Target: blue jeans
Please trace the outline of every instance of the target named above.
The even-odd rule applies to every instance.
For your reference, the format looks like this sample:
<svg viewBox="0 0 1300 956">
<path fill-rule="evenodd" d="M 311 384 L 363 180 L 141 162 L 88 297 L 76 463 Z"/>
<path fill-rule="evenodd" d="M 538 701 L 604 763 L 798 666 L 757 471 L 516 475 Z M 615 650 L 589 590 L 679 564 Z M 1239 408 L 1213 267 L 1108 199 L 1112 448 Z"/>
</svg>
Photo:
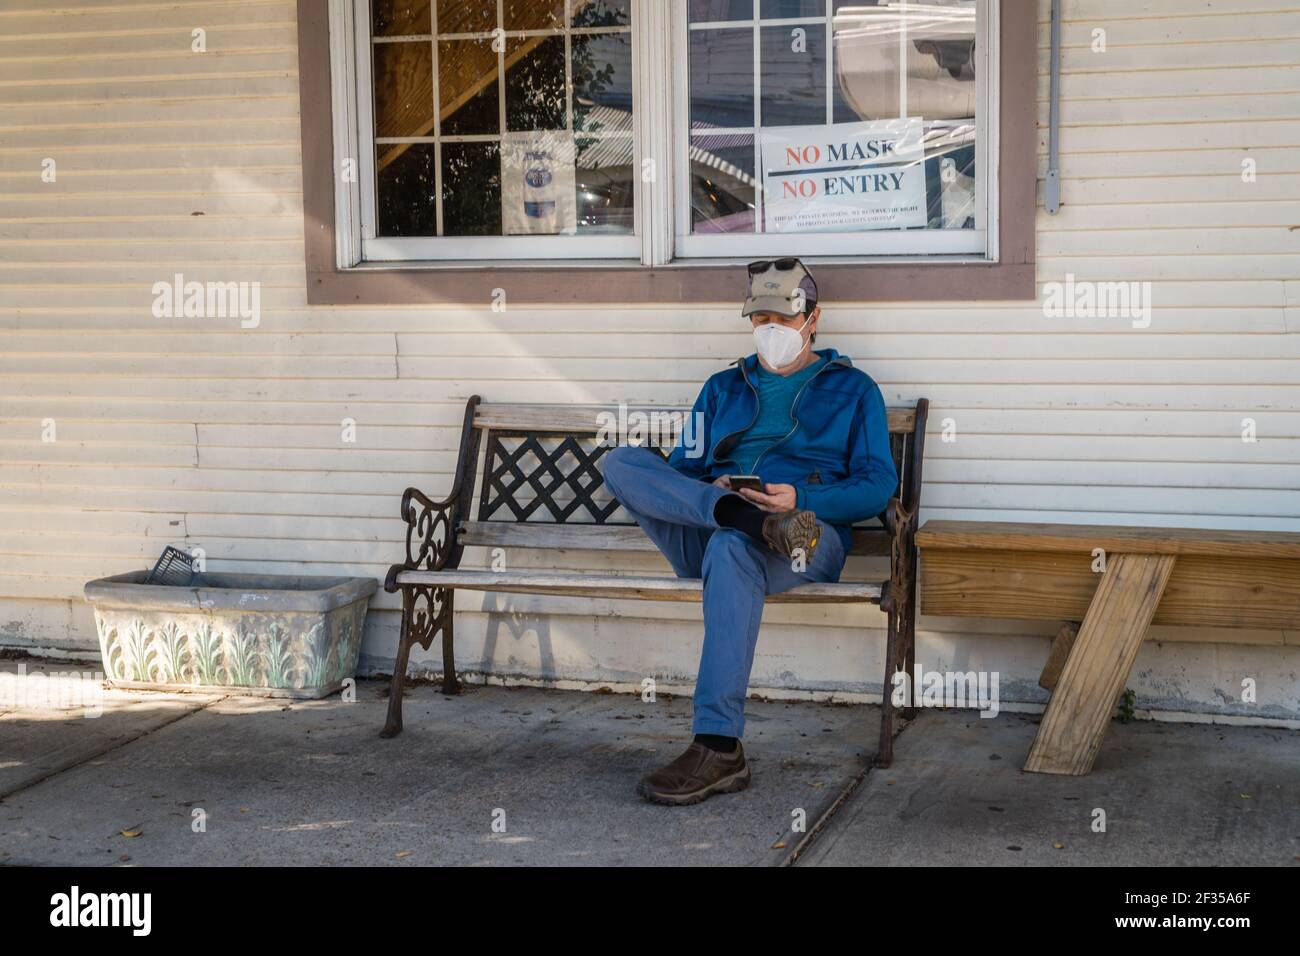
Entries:
<svg viewBox="0 0 1300 956">
<path fill-rule="evenodd" d="M 685 476 L 668 465 L 658 454 L 644 447 L 620 446 L 604 455 L 604 480 L 607 487 L 667 558 L 678 577 L 703 579 L 704 640 L 694 699 L 693 732 L 741 737 L 744 729 L 744 704 L 766 595 L 779 593 L 809 582 L 836 582 L 842 571 L 846 557 L 838 533 L 822 523 L 819 543 L 803 571 L 793 571 L 791 560 L 756 542 L 740 531 L 718 527 L 713 513 L 719 499 L 734 492 Z"/>
</svg>

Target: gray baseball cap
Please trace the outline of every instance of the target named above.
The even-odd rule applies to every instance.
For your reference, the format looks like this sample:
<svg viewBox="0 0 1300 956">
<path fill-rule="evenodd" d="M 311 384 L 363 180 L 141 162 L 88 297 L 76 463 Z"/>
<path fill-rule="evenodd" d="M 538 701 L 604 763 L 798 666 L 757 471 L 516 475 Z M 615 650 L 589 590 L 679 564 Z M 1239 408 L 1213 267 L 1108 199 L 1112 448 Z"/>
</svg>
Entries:
<svg viewBox="0 0 1300 956">
<path fill-rule="evenodd" d="M 759 260 L 748 264 L 749 283 L 748 295 L 742 307 L 742 317 L 758 312 L 770 312 L 787 316 L 794 316 L 810 310 L 818 300 L 817 286 L 809 271 L 799 259 L 791 257 L 772 260 Z"/>
</svg>

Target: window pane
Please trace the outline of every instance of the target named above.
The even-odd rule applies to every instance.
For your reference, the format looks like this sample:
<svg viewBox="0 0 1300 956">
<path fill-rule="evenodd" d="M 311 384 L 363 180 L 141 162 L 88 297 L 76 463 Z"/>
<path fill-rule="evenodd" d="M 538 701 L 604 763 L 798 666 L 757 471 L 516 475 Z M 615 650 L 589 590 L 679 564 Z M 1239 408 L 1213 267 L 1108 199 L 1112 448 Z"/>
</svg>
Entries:
<svg viewBox="0 0 1300 956">
<path fill-rule="evenodd" d="M 504 0 L 504 28 L 511 31 L 518 30 L 551 29 L 563 28 L 564 22 L 564 0 Z"/>
<path fill-rule="evenodd" d="M 690 153 L 691 165 L 691 203 L 693 231 L 700 233 L 752 233 L 754 229 L 755 180 L 754 175 L 754 134 L 698 134 L 692 136 Z"/>
<path fill-rule="evenodd" d="M 808 17 L 823 17 L 825 12 L 825 0 L 762 0 L 760 7 L 760 16 L 765 19 Z"/>
<path fill-rule="evenodd" d="M 377 36 L 399 36 L 431 33 L 431 17 L 430 0 L 374 0 L 373 34 Z"/>
<path fill-rule="evenodd" d="M 490 39 L 438 41 L 441 130 L 442 135 L 460 135 L 491 134 L 499 132 L 498 54 L 492 50 Z"/>
<path fill-rule="evenodd" d="M 695 30 L 690 32 L 690 116 L 692 126 L 751 127 L 754 123 L 754 80 L 753 31 L 748 29 L 726 29 L 722 30 Z"/>
<path fill-rule="evenodd" d="M 563 36 L 511 38 L 506 43 L 506 97 L 507 129 L 514 131 L 566 128 L 565 65 L 565 45 Z"/>
<path fill-rule="evenodd" d="M 856 7 L 833 18 L 833 37 L 837 84 L 842 97 L 859 120 L 889 118 L 904 115 L 933 120 L 974 119 L 976 102 L 975 63 L 975 0 L 967 0 L 944 7 L 927 6 L 923 10 Z M 899 57 L 906 54 L 906 104 L 902 103 Z"/>
<path fill-rule="evenodd" d="M 432 46 L 426 41 L 374 44 L 374 73 L 376 130 L 379 137 L 417 136 L 429 134 L 434 125 L 432 77 Z"/>
<path fill-rule="evenodd" d="M 632 58 L 630 33 L 588 35 L 576 34 L 571 38 L 574 109 L 574 129 L 591 132 L 616 128 L 631 130 L 632 92 Z"/>
<path fill-rule="evenodd" d="M 975 229 L 975 127 L 971 125 L 955 125 L 945 128 L 931 128 L 926 146 L 927 168 L 927 182 L 934 185 L 928 192 L 927 221 L 929 228 Z"/>
<path fill-rule="evenodd" d="M 378 183 L 377 196 L 377 231 L 379 236 L 436 236 L 436 209 L 435 146 L 426 144 L 380 144 L 377 149 L 376 163 Z"/>
<path fill-rule="evenodd" d="M 500 173 L 500 148 L 497 142 L 446 143 L 442 145 L 443 236 L 496 236 L 502 234 L 501 180 Z"/>
<path fill-rule="evenodd" d="M 753 0 L 690 0 L 688 8 L 689 22 L 708 22 L 734 20 L 748 20 L 753 18 Z"/>
<path fill-rule="evenodd" d="M 437 0 L 437 26 L 439 35 L 490 32 L 497 27 L 497 15 L 496 0 Z"/>
<path fill-rule="evenodd" d="M 507 134 L 501 152 L 503 228 L 504 235 L 634 234 L 634 161 L 631 134 L 574 137 L 566 131 Z"/>
<path fill-rule="evenodd" d="M 764 126 L 824 124 L 826 119 L 826 40 L 824 23 L 814 28 L 799 26 L 762 27 L 761 31 L 762 93 L 762 122 Z"/>
<path fill-rule="evenodd" d="M 631 24 L 631 0 L 573 0 L 573 27 L 601 27 L 624 26 Z"/>
<path fill-rule="evenodd" d="M 577 141 L 577 161 L 576 180 L 578 233 L 593 234 L 608 233 L 629 235 L 634 233 L 634 213 L 635 165 L 632 136 L 617 135 L 600 138 L 582 137 Z"/>
<path fill-rule="evenodd" d="M 542 235 L 573 234 L 576 230 L 574 170 L 574 146 L 569 133 L 528 132 L 509 136 L 503 141 L 501 154 L 502 186 L 501 198 L 503 233 L 507 235 Z"/>
</svg>

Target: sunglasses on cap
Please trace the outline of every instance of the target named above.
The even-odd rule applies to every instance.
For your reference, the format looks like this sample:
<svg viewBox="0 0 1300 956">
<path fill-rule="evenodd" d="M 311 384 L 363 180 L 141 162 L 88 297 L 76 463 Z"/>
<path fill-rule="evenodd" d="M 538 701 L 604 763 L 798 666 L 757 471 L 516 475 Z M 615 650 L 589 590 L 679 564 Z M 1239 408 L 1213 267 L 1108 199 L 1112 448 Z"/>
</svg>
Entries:
<svg viewBox="0 0 1300 956">
<path fill-rule="evenodd" d="M 747 267 L 748 274 L 752 276 L 766 271 L 774 266 L 781 271 L 787 271 L 792 269 L 797 265 L 807 273 L 807 269 L 798 257 L 784 257 L 770 260 L 760 260 L 749 263 Z"/>
</svg>

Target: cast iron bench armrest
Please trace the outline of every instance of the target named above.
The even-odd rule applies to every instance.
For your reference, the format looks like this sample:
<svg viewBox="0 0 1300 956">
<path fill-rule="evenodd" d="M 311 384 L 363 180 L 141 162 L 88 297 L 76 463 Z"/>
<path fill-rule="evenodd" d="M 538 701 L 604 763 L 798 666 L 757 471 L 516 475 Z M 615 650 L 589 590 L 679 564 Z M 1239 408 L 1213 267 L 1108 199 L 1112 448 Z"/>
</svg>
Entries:
<svg viewBox="0 0 1300 956">
<path fill-rule="evenodd" d="M 385 591 L 395 593 L 400 587 L 396 579 L 399 573 L 406 570 L 438 571 L 457 564 L 459 560 L 451 560 L 457 545 L 457 502 L 460 496 L 460 488 L 455 486 L 445 499 L 435 501 L 416 488 L 410 487 L 405 491 L 401 503 L 400 513 L 407 526 L 405 563 L 391 565 L 385 580 Z"/>
<path fill-rule="evenodd" d="M 481 401 L 476 394 L 468 400 L 465 409 L 455 476 L 452 487 L 446 498 L 436 502 L 415 487 L 407 488 L 402 499 L 400 513 L 407 526 L 405 563 L 390 566 L 385 582 L 385 591 L 393 594 L 400 589 L 396 577 L 402 570 L 424 570 L 435 571 L 458 566 L 464 548 L 459 539 L 460 524 L 469 514 L 479 447 L 478 433 L 473 425 Z M 413 547 L 418 540 L 418 551 Z"/>
</svg>

